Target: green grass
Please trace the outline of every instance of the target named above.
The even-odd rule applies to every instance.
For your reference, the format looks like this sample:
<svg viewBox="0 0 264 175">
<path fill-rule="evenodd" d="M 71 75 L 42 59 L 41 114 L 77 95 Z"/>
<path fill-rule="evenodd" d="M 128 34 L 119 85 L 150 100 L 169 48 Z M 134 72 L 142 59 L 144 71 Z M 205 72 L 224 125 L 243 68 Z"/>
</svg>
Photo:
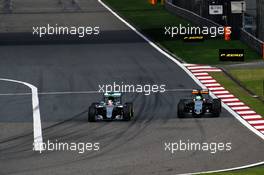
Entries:
<svg viewBox="0 0 264 175">
<path fill-rule="evenodd" d="M 229 71 L 233 77 L 234 76 L 237 79 L 245 86 L 257 95 L 263 98 L 264 98 L 264 91 L 263 87 L 264 75 L 264 68 L 258 68 L 254 69 L 233 69 Z"/>
<path fill-rule="evenodd" d="M 233 171 L 228 172 L 216 173 L 211 173 L 206 175 L 263 175 L 264 171 L 264 166 L 260 166 L 258 167 L 250 168 L 246 169 Z"/>
<path fill-rule="evenodd" d="M 205 40 L 204 42 L 190 43 L 184 42 L 179 39 L 172 39 L 164 35 L 165 30 L 164 27 L 167 26 L 179 26 L 179 24 L 186 25 L 191 23 L 185 20 L 170 13 L 161 5 L 152 6 L 148 2 L 148 0 L 104 0 L 104 1 L 131 23 L 140 30 L 146 35 L 153 40 L 164 46 L 168 50 L 177 55 L 187 62 L 191 63 L 210 64 L 219 64 L 218 49 L 223 48 L 239 48 L 245 50 L 245 61 L 251 61 L 262 58 L 259 55 L 239 40 L 225 41 L 222 38 Z"/>
<path fill-rule="evenodd" d="M 229 91 L 237 97 L 243 102 L 249 106 L 253 109 L 259 114 L 263 116 L 264 116 L 264 113 L 263 102 L 255 98 L 250 96 L 246 91 L 239 86 L 233 81 L 223 73 L 222 72 L 218 73 L 220 72 L 216 73 L 210 73 L 217 81 Z"/>
</svg>

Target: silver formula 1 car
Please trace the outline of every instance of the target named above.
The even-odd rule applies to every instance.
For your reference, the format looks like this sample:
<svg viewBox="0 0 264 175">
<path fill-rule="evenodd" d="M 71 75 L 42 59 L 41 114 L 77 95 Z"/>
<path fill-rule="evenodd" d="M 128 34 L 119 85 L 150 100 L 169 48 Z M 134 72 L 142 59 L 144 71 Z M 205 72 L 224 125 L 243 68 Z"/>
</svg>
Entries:
<svg viewBox="0 0 264 175">
<path fill-rule="evenodd" d="M 132 119 L 134 115 L 133 108 L 133 103 L 126 103 L 122 104 L 122 93 L 111 92 L 110 93 L 106 93 L 103 95 L 103 99 L 101 102 L 97 103 L 92 103 L 90 107 L 89 106 L 88 117 L 88 121 L 90 122 L 94 122 L 100 120 L 121 120 L 128 121 Z"/>
<path fill-rule="evenodd" d="M 208 93 L 209 95 L 209 91 L 207 90 L 193 90 L 192 93 L 193 94 L 192 98 L 188 99 L 181 99 L 179 103 L 178 104 L 178 117 L 181 118 L 182 118 L 188 115 L 188 114 L 193 116 L 196 117 L 200 117 L 204 115 L 208 115 L 212 117 L 219 117 L 219 114 L 220 116 L 222 106 L 221 105 L 221 100 L 219 99 L 210 99 Z"/>
</svg>

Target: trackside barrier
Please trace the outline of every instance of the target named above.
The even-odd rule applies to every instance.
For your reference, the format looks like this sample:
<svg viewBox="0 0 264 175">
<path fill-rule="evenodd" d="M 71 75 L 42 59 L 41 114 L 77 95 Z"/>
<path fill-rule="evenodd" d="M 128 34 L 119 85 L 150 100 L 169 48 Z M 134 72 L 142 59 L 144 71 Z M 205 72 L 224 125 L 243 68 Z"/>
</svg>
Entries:
<svg viewBox="0 0 264 175">
<path fill-rule="evenodd" d="M 222 26 L 218 24 L 211 20 L 205 18 L 193 12 L 186 9 L 180 7 L 173 4 L 167 0 L 165 0 L 165 8 L 170 12 L 185 19 L 190 21 L 191 22 L 196 25 L 202 26 L 215 27 L 219 27 Z"/>
<path fill-rule="evenodd" d="M 262 45 L 262 56 L 264 60 L 264 42 Z"/>
<path fill-rule="evenodd" d="M 170 0 L 165 0 L 165 7 L 168 11 L 189 21 L 196 25 L 202 26 L 215 27 L 219 27 L 222 26 L 218 24 L 211 20 L 205 18 L 193 12 L 182 8 L 173 4 L 172 3 Z M 243 29 L 241 29 L 241 33 L 240 40 L 245 43 L 254 50 L 261 56 L 262 56 L 264 60 L 264 42 L 258 39 L 254 36 Z M 228 40 L 230 38 L 224 38 Z"/>
<path fill-rule="evenodd" d="M 243 29 L 241 29 L 241 35 L 240 40 L 244 42 L 245 43 L 259 54 L 264 60 L 264 42 L 260 40 L 248 32 Z"/>
</svg>

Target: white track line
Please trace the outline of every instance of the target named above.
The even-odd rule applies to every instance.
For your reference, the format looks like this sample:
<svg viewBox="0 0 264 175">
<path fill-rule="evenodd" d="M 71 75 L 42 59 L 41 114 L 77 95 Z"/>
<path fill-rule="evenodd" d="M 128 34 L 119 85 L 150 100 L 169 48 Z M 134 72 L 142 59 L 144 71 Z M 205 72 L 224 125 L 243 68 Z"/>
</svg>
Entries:
<svg viewBox="0 0 264 175">
<path fill-rule="evenodd" d="M 224 102 L 236 102 L 237 100 L 237 102 L 241 101 L 237 98 L 222 98 L 224 99 L 220 99 Z"/>
<path fill-rule="evenodd" d="M 198 66 L 202 66 L 204 65 L 194 64 L 183 63 L 183 65 L 187 67 Z"/>
<path fill-rule="evenodd" d="M 189 71 L 190 70 L 197 69 L 210 69 L 213 67 L 209 66 L 188 66 Z"/>
<path fill-rule="evenodd" d="M 261 119 L 263 118 L 259 115 L 247 115 L 243 116 L 242 114 L 242 116 L 245 120 L 254 119 Z"/>
<path fill-rule="evenodd" d="M 34 150 L 37 151 L 42 151 L 42 145 L 43 141 L 42 134 L 41 122 L 40 113 L 39 102 L 38 95 L 38 91 L 37 87 L 33 86 L 33 85 L 26 82 L 9 79 L 0 78 L 1 81 L 5 81 L 17 83 L 22 84 L 30 88 L 31 89 L 32 99 L 33 118 L 33 128 L 34 146 Z"/>
<path fill-rule="evenodd" d="M 246 114 L 256 114 L 256 112 L 252 110 L 247 110 L 249 111 L 236 111 L 237 113 L 241 115 Z"/>
<path fill-rule="evenodd" d="M 198 76 L 196 77 L 200 80 L 211 80 L 214 79 L 210 76 Z"/>
<path fill-rule="evenodd" d="M 224 88 L 219 86 L 220 87 L 208 87 L 209 90 L 224 90 Z"/>
<path fill-rule="evenodd" d="M 252 121 L 247 121 L 251 124 L 264 124 L 264 120 L 262 119 L 258 120 Z"/>
<path fill-rule="evenodd" d="M 264 125 L 260 125 L 262 126 L 253 126 L 257 129 L 264 129 Z"/>
<path fill-rule="evenodd" d="M 207 73 L 194 73 L 195 76 L 209 76 L 209 74 Z"/>
<path fill-rule="evenodd" d="M 203 72 L 219 72 L 223 71 L 220 69 L 213 68 L 209 69 L 200 69 L 196 70 L 192 70 L 190 71 L 194 73 Z"/>
<path fill-rule="evenodd" d="M 225 169 L 219 170 L 206 171 L 202 172 L 203 171 L 199 172 L 191 173 L 177 174 L 180 175 L 196 175 L 205 174 L 218 173 L 222 172 L 231 171 L 250 168 L 257 166 L 263 165 L 264 163 L 264 161 L 260 162 L 259 162 L 252 164 L 238 167 Z"/>
<path fill-rule="evenodd" d="M 235 102 L 233 103 L 226 103 L 227 105 L 231 107 L 236 106 L 246 105 L 242 102 Z"/>
<path fill-rule="evenodd" d="M 219 98 L 231 98 L 236 97 L 234 95 L 230 94 L 226 95 L 215 95 Z"/>
<path fill-rule="evenodd" d="M 204 83 L 204 84 L 206 87 L 215 86 L 222 86 L 218 83 Z"/>
<path fill-rule="evenodd" d="M 216 94 L 214 95 L 221 94 L 226 94 L 230 92 L 226 90 L 218 90 L 220 91 L 216 90 L 218 91 L 212 91 L 212 93 Z"/>
<path fill-rule="evenodd" d="M 217 83 L 217 81 L 215 80 L 202 80 L 199 82 L 204 83 Z"/>
<path fill-rule="evenodd" d="M 158 46 L 155 44 L 142 34 L 135 28 L 127 22 L 116 13 L 113 10 L 100 0 L 97 1 L 108 10 L 115 16 L 132 30 L 136 33 L 152 46 L 154 48 L 165 56 L 176 64 L 186 72 L 201 88 L 206 88 L 185 66 L 169 54 L 167 53 Z M 259 131 L 254 128 L 248 123 L 244 120 L 228 106 L 226 104 L 222 103 L 223 107 L 230 113 L 238 120 L 249 129 L 264 140 L 264 135 L 260 133 L 259 132 Z M 220 172 L 232 170 L 237 170 L 239 169 L 251 167 L 263 164 L 264 162 L 263 160 L 263 162 L 259 162 L 254 164 L 232 168 L 219 170 L 211 171 L 209 172 L 209 171 L 194 173 L 184 173 L 187 174 L 199 174 L 204 173 Z M 210 95 L 214 98 L 216 98 L 216 96 L 210 92 Z M 222 71 L 220 70 L 215 70 L 218 71 Z"/>
<path fill-rule="evenodd" d="M 238 110 L 251 109 L 247 106 L 243 106 L 239 107 L 230 107 L 234 110 Z"/>
</svg>

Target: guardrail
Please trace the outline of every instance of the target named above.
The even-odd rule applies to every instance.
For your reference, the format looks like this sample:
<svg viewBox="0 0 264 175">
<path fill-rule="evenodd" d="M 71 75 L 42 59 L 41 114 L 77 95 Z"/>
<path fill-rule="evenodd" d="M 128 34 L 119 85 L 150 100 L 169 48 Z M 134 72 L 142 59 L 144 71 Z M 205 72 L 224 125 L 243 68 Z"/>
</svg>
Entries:
<svg viewBox="0 0 264 175">
<path fill-rule="evenodd" d="M 172 13 L 183 18 L 188 20 L 194 24 L 200 26 L 217 27 L 221 27 L 221 25 L 216 23 L 213 21 L 203 17 L 193 12 L 186 9 L 180 7 L 173 4 L 167 0 L 165 2 L 165 8 Z"/>
<path fill-rule="evenodd" d="M 241 29 L 241 38 L 240 36 L 241 41 L 245 42 L 247 45 L 256 51 L 257 51 L 257 53 L 261 55 L 264 60 L 264 42 L 260 40 L 248 32 L 243 29 Z"/>
<path fill-rule="evenodd" d="M 177 6 L 173 4 L 168 0 L 166 0 L 165 3 L 165 7 L 168 11 L 189 21 L 196 25 L 202 26 L 215 27 L 221 27 L 221 25 L 216 23 L 213 21 L 205 18 L 193 12 Z M 260 55 L 264 58 L 264 42 L 258 39 L 254 36 L 243 29 L 241 29 L 240 40 L 245 43 L 250 47 L 253 49 Z"/>
</svg>

